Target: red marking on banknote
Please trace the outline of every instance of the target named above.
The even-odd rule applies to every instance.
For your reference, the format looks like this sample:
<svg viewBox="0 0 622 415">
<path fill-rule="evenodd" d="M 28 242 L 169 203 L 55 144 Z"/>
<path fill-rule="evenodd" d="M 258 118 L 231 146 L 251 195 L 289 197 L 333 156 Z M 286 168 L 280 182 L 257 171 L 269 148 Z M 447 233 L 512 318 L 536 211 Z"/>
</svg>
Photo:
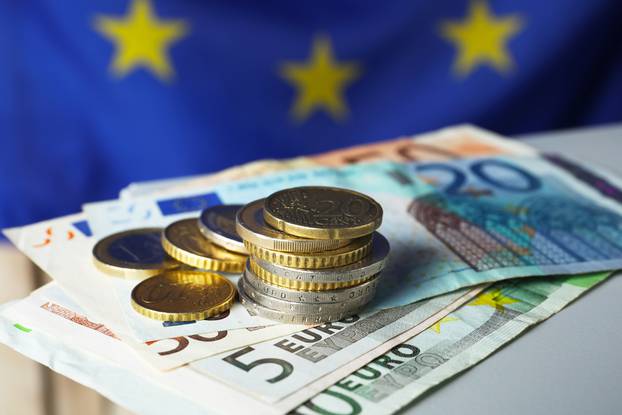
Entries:
<svg viewBox="0 0 622 415">
<path fill-rule="evenodd" d="M 120 339 L 110 330 L 102 324 L 92 322 L 86 317 L 64 307 L 50 302 L 47 302 L 41 306 L 41 308 L 84 327 L 94 330 L 118 340 Z"/>
<path fill-rule="evenodd" d="M 53 229 L 52 227 L 48 227 L 45 231 L 45 237 L 43 241 L 43 242 L 37 244 L 33 244 L 33 247 L 40 248 L 48 245 L 52 243 L 53 241 L 52 236 L 53 238 Z M 72 240 L 75 236 L 75 232 L 68 230 L 66 233 L 67 240 Z"/>
<path fill-rule="evenodd" d="M 423 136 L 418 138 L 406 137 L 380 142 L 366 144 L 333 151 L 309 157 L 320 164 L 331 166 L 336 166 L 381 160 L 388 160 L 400 162 L 447 160 L 469 157 L 508 154 L 509 150 L 488 142 L 478 136 L 467 133 L 463 133 L 452 136 L 439 136 L 432 138 Z"/>
<path fill-rule="evenodd" d="M 53 228 L 49 227 L 45 230 L 45 234 L 46 236 L 44 240 L 44 241 L 38 244 L 34 244 L 33 246 L 37 248 L 43 247 L 50 244 L 51 243 L 52 229 Z"/>
</svg>

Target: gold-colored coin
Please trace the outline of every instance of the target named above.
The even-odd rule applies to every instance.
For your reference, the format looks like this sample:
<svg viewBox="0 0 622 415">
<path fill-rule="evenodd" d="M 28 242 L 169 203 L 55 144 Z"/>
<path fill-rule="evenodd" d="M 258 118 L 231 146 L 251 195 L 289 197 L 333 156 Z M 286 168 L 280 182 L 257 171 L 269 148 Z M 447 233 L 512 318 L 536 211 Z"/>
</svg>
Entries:
<svg viewBox="0 0 622 415">
<path fill-rule="evenodd" d="M 370 234 L 380 226 L 383 212 L 382 207 L 373 199 L 363 194 L 351 190 L 332 187 L 309 186 L 286 189 L 274 193 L 265 199 L 264 214 L 266 223 L 284 232 L 301 237 L 316 239 L 352 239 Z"/>
<path fill-rule="evenodd" d="M 101 271 L 109 275 L 131 279 L 143 279 L 158 274 L 167 269 L 178 267 L 178 263 L 166 255 L 160 242 L 162 232 L 162 228 L 141 228 L 121 232 L 110 235 L 97 242 L 93 248 L 93 260 L 96 267 Z"/>
<path fill-rule="evenodd" d="M 200 320 L 220 314 L 229 309 L 233 304 L 236 292 L 234 284 L 224 277 L 214 273 L 191 270 L 170 270 L 144 280 L 134 287 L 131 294 L 131 303 L 134 309 L 141 314 L 153 319 L 163 321 L 187 321 Z"/>
<path fill-rule="evenodd" d="M 315 269 L 330 268 L 348 265 L 360 260 L 370 252 L 372 236 L 368 235 L 354 240 L 349 245 L 335 250 L 312 253 L 292 253 L 282 252 L 266 249 L 252 244 L 248 241 L 245 241 L 245 245 L 252 256 L 260 258 L 267 261 L 294 268 Z"/>
<path fill-rule="evenodd" d="M 312 282 L 300 280 L 296 280 L 282 277 L 269 272 L 259 266 L 256 262 L 251 259 L 250 262 L 250 268 L 257 277 L 270 284 L 286 288 L 303 291 L 321 291 L 332 290 L 351 287 L 361 284 L 375 278 L 378 274 L 371 275 L 366 277 L 354 280 L 339 282 Z"/>
<path fill-rule="evenodd" d="M 173 223 L 166 227 L 162 234 L 162 245 L 165 251 L 172 257 L 178 261 L 190 266 L 206 270 L 238 273 L 243 271 L 247 256 L 226 250 L 207 240 L 201 233 L 197 225 L 197 219 L 185 219 Z"/>
<path fill-rule="evenodd" d="M 310 239 L 297 237 L 277 230 L 269 226 L 265 223 L 263 209 L 265 199 L 260 199 L 248 204 L 238 211 L 236 222 L 236 229 L 238 234 L 244 239 L 255 245 L 260 247 L 277 251 L 310 253 L 335 249 L 348 245 L 352 240 L 324 239 Z"/>
</svg>

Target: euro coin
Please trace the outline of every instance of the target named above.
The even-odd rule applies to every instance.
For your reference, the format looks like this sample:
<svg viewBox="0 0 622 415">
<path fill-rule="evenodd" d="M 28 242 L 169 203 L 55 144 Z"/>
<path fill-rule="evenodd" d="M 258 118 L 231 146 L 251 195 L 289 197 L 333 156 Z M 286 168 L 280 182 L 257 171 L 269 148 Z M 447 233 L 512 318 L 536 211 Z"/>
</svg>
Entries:
<svg viewBox="0 0 622 415">
<path fill-rule="evenodd" d="M 244 206 L 237 214 L 236 227 L 237 233 L 244 239 L 256 246 L 277 251 L 309 253 L 330 250 L 339 248 L 349 244 L 352 240 L 324 239 L 310 239 L 297 237 L 277 230 L 269 226 L 265 223 L 263 209 L 265 199 L 259 199 Z"/>
<path fill-rule="evenodd" d="M 307 303 L 296 301 L 289 301 L 280 299 L 267 295 L 256 289 L 251 285 L 246 282 L 245 278 L 238 279 L 238 287 L 242 286 L 245 293 L 252 298 L 255 302 L 273 310 L 280 311 L 289 312 L 297 314 L 304 314 L 317 315 L 326 313 L 331 314 L 346 312 L 353 309 L 358 310 L 372 299 L 375 291 L 369 291 L 364 295 L 350 300 L 328 303 Z"/>
<path fill-rule="evenodd" d="M 360 261 L 341 267 L 322 269 L 302 269 L 285 266 L 256 257 L 251 257 L 249 263 L 251 270 L 259 277 L 268 283 L 291 289 L 310 291 L 321 291 L 347 287 L 359 284 L 366 281 L 383 270 L 390 251 L 389 241 L 381 234 L 376 231 L 373 236 L 371 252 Z"/>
<path fill-rule="evenodd" d="M 204 237 L 216 244 L 228 250 L 246 255 L 248 254 L 242 239 L 236 231 L 236 214 L 244 205 L 216 205 L 203 210 L 198 220 L 198 226 Z"/>
<path fill-rule="evenodd" d="M 309 186 L 286 189 L 274 193 L 265 199 L 264 214 L 264 220 L 271 226 L 286 233 L 306 238 L 319 239 L 354 239 L 371 233 L 381 225 L 383 211 L 382 207 L 373 199 L 363 194 L 350 190 L 332 187 Z"/>
<path fill-rule="evenodd" d="M 200 320 L 217 315 L 231 308 L 236 293 L 234 284 L 224 277 L 214 273 L 191 270 L 171 270 L 149 278 L 141 282 L 132 290 L 131 297 L 132 306 L 136 311 L 145 316 L 159 321 L 187 321 Z"/>
<path fill-rule="evenodd" d="M 356 314 L 361 309 L 350 309 L 346 310 L 325 312 L 320 314 L 298 313 L 293 313 L 289 311 L 276 310 L 262 305 L 254 301 L 244 290 L 243 284 L 238 284 L 238 293 L 241 302 L 248 312 L 254 315 L 283 323 L 292 324 L 296 324 L 317 325 L 325 322 L 336 321 Z"/>
<path fill-rule="evenodd" d="M 256 290 L 268 296 L 282 300 L 293 302 L 317 304 L 326 303 L 335 303 L 352 300 L 369 295 L 373 296 L 376 290 L 380 277 L 376 276 L 365 282 L 349 288 L 336 289 L 321 291 L 303 291 L 282 287 L 268 283 L 254 274 L 248 262 L 244 274 L 245 282 Z"/>
<path fill-rule="evenodd" d="M 185 219 L 173 223 L 166 227 L 162 234 L 162 245 L 165 251 L 172 257 L 178 261 L 190 266 L 206 270 L 238 273 L 243 271 L 245 262 L 247 257 L 241 254 L 232 252 L 220 247 L 209 241 L 203 236 L 198 227 L 195 219 Z"/>
<path fill-rule="evenodd" d="M 335 250 L 312 253 L 292 253 L 276 251 L 263 248 L 256 246 L 245 240 L 245 245 L 252 256 L 262 259 L 269 262 L 296 268 L 319 269 L 343 266 L 359 261 L 367 255 L 370 250 L 371 246 L 372 237 L 369 235 L 353 240 L 350 244 Z"/>
<path fill-rule="evenodd" d="M 162 232 L 162 228 L 141 228 L 113 234 L 102 239 L 95 244 L 92 251 L 94 264 L 101 271 L 109 275 L 131 279 L 143 279 L 179 265 L 166 254 L 160 242 Z"/>
</svg>

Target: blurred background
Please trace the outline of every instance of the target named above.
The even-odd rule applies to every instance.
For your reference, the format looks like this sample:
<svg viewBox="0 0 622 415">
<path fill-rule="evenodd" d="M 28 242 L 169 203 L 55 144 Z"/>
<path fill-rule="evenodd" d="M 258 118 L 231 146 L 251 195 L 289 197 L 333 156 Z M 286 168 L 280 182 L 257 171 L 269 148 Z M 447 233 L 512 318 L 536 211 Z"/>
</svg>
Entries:
<svg viewBox="0 0 622 415">
<path fill-rule="evenodd" d="M 120 188 L 134 181 L 211 172 L 256 159 L 290 157 L 422 132 L 458 123 L 472 123 L 510 136 L 622 121 L 622 2 L 611 0 L 561 2 L 486 0 L 368 2 L 364 1 L 269 2 L 176 0 L 97 0 L 74 2 L 43 0 L 0 0 L 0 228 L 16 226 L 78 211 L 84 202 L 116 197 Z M 77 386 L 54 376 L 5 348 L 0 348 L 0 383 L 3 399 L 29 397 L 33 408 L 18 413 L 75 413 L 50 401 L 55 393 L 84 397 L 79 406 L 110 412 L 109 404 Z M 1 270 L 2 301 L 24 295 L 44 280 L 19 254 L 0 242 Z"/>
<path fill-rule="evenodd" d="M 78 211 L 83 202 L 115 197 L 121 187 L 133 181 L 210 172 L 260 158 L 291 157 L 431 130 L 467 121 L 506 135 L 622 121 L 622 2 L 611 0 L 560 2 L 488 0 L 366 2 L 362 1 L 326 1 L 302 2 L 107 0 L 64 2 L 48 0 L 1 0 L 0 13 L 0 227 L 14 226 Z"/>
</svg>

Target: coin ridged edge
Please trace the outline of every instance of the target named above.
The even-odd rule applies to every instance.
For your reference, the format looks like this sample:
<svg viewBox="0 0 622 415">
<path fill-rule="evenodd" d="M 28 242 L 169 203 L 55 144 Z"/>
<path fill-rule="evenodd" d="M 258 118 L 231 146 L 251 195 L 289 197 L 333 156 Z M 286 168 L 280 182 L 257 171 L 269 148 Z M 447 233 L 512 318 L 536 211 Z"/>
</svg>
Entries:
<svg viewBox="0 0 622 415">
<path fill-rule="evenodd" d="M 280 239 L 260 232 L 251 228 L 252 224 L 248 224 L 243 218 L 246 209 L 254 208 L 259 203 L 265 199 L 260 199 L 250 203 L 241 209 L 236 216 L 236 230 L 238 234 L 243 240 L 247 240 L 255 245 L 268 249 L 287 252 L 312 253 L 341 248 L 353 242 L 349 239 L 308 239 L 297 237 L 292 235 L 292 239 Z M 282 231 L 275 230 L 277 233 Z"/>
<path fill-rule="evenodd" d="M 288 252 L 306 252 L 311 253 L 320 252 L 333 249 L 338 249 L 351 243 L 351 240 L 335 240 L 328 239 L 324 240 L 318 239 L 296 240 L 276 239 L 265 235 L 257 236 L 257 233 L 249 229 L 246 229 L 243 224 L 236 223 L 236 229 L 238 233 L 243 239 L 263 248 L 277 251 Z"/>
<path fill-rule="evenodd" d="M 246 265 L 243 275 L 245 282 L 264 294 L 275 298 L 284 300 L 315 304 L 322 303 L 334 303 L 351 300 L 365 295 L 372 291 L 376 292 L 380 279 L 380 273 L 369 280 L 353 286 L 329 290 L 311 291 L 292 289 L 269 283 L 257 276 L 250 267 L 250 260 Z"/>
<path fill-rule="evenodd" d="M 276 263 L 290 267 L 308 269 L 317 269 L 330 268 L 348 265 L 360 260 L 368 254 L 371 248 L 372 239 L 370 237 L 369 240 L 361 246 L 350 251 L 339 253 L 331 253 L 331 251 L 324 251 L 314 254 L 303 254 L 282 252 L 267 249 L 254 245 L 245 239 L 245 244 L 251 255 L 256 256 L 267 261 Z"/>
<path fill-rule="evenodd" d="M 192 253 L 186 251 L 172 244 L 163 234 L 161 239 L 163 248 L 167 254 L 178 261 L 190 266 L 204 270 L 225 272 L 238 273 L 242 272 L 244 268 L 245 260 L 240 262 L 232 261 L 227 261 L 219 259 L 205 257 Z"/>
<path fill-rule="evenodd" d="M 361 296 L 351 299 L 335 302 L 306 302 L 287 300 L 274 297 L 264 293 L 260 290 L 256 288 L 244 277 L 238 281 L 238 287 L 242 286 L 246 294 L 256 303 L 273 310 L 291 313 L 313 315 L 332 314 L 346 312 L 352 309 L 359 309 L 371 301 L 375 294 L 375 290 L 371 290 Z"/>
<path fill-rule="evenodd" d="M 318 269 L 307 269 L 293 268 L 270 262 L 256 256 L 252 256 L 250 260 L 266 271 L 277 276 L 292 280 L 322 283 L 339 283 L 352 280 L 359 280 L 365 277 L 379 273 L 383 270 L 390 251 L 390 246 L 388 241 L 383 235 L 378 232 L 374 232 L 372 246 L 369 254 L 359 261 L 353 263 L 342 267 Z"/>
<path fill-rule="evenodd" d="M 238 295 L 243 306 L 252 314 L 261 317 L 284 323 L 295 324 L 320 324 L 326 322 L 339 320 L 358 313 L 362 307 L 335 314 L 324 315 L 302 314 L 297 314 L 270 309 L 255 302 L 240 288 L 240 284 L 238 284 Z"/>
<path fill-rule="evenodd" d="M 322 282 L 322 283 L 303 281 L 286 278 L 273 274 L 261 267 L 251 259 L 250 264 L 251 269 L 256 276 L 267 283 L 281 287 L 295 290 L 306 291 L 324 291 L 352 287 L 368 281 L 376 277 L 378 274 L 371 275 L 360 279 L 342 282 Z"/>
</svg>

